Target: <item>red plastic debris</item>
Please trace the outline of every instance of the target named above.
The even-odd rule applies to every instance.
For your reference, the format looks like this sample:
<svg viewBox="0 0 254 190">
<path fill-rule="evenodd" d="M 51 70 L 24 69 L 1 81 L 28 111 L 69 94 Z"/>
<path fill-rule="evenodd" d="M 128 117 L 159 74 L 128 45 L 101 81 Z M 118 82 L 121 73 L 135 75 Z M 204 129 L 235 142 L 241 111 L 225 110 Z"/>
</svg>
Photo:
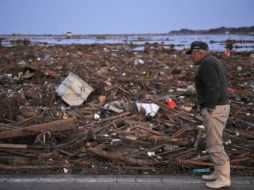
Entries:
<svg viewBox="0 0 254 190">
<path fill-rule="evenodd" d="M 228 92 L 233 94 L 234 93 L 236 92 L 236 89 L 232 88 L 228 88 Z"/>
<path fill-rule="evenodd" d="M 56 78 L 57 76 L 56 72 L 52 71 L 47 71 L 46 75 L 47 74 L 50 78 Z"/>
<path fill-rule="evenodd" d="M 224 51 L 223 55 L 225 56 L 223 57 L 230 57 L 231 56 L 231 52 L 229 51 Z"/>
<path fill-rule="evenodd" d="M 167 105 L 168 107 L 173 109 L 174 108 L 176 107 L 176 103 L 174 101 L 170 100 L 168 102 L 167 100 Z"/>
</svg>

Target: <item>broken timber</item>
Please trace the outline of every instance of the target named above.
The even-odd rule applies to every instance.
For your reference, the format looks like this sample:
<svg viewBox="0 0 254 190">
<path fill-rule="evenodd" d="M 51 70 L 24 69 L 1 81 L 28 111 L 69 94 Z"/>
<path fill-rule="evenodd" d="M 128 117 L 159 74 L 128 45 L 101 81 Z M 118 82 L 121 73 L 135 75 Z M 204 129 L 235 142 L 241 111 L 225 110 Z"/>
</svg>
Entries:
<svg viewBox="0 0 254 190">
<path fill-rule="evenodd" d="M 63 131 L 73 129 L 75 128 L 75 119 L 71 118 L 70 119 L 62 120 L 58 120 L 47 123 L 34 125 L 27 127 L 14 129 L 12 130 L 0 132 L 0 139 L 5 139 L 10 138 L 23 136 L 27 136 L 39 133 L 45 131 L 55 132 L 58 131 Z"/>
</svg>

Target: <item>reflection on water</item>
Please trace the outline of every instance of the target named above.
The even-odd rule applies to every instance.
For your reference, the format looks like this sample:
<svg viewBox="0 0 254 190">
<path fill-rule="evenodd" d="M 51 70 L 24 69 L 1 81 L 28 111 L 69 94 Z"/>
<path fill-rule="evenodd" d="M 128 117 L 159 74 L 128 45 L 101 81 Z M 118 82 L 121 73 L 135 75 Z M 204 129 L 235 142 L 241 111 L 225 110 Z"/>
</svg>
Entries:
<svg viewBox="0 0 254 190">
<path fill-rule="evenodd" d="M 191 42 L 197 40 L 204 41 L 208 43 L 211 50 L 221 51 L 225 51 L 226 41 L 233 40 L 232 49 L 238 51 L 249 51 L 254 50 L 254 36 L 246 35 L 184 35 L 174 35 L 160 35 L 107 35 L 103 36 L 89 35 L 85 35 L 73 36 L 67 39 L 65 35 L 51 35 L 47 36 L 43 35 L 41 36 L 37 35 L 31 36 L 0 36 L 0 38 L 3 38 L 2 45 L 5 46 L 11 46 L 14 44 L 11 42 L 18 40 L 23 40 L 25 39 L 30 41 L 32 45 L 37 44 L 60 45 L 83 44 L 130 44 L 141 45 L 135 51 L 143 50 L 143 46 L 147 43 L 153 44 L 154 43 L 160 44 L 167 48 L 173 48 L 180 50 L 185 48 L 189 48 Z"/>
</svg>

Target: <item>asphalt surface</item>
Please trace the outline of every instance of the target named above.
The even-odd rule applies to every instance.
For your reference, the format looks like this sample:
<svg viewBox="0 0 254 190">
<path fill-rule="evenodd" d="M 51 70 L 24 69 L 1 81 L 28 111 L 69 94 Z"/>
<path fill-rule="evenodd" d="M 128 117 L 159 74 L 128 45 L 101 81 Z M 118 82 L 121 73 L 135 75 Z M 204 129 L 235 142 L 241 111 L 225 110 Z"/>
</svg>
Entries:
<svg viewBox="0 0 254 190">
<path fill-rule="evenodd" d="M 129 176 L 84 176 L 62 175 L 55 176 L 0 176 L 0 190 L 25 190 L 29 189 L 38 190 L 92 190 L 135 190 L 167 190 L 171 189 L 182 190 L 187 190 L 193 189 L 197 190 L 208 189 L 204 186 L 205 182 L 201 179 L 201 176 L 169 176 L 165 175 L 161 176 L 156 175 L 152 176 L 143 175 L 137 176 L 127 175 Z M 232 185 L 229 189 L 238 190 L 254 190 L 254 177 L 250 176 L 251 177 L 231 177 Z"/>
</svg>

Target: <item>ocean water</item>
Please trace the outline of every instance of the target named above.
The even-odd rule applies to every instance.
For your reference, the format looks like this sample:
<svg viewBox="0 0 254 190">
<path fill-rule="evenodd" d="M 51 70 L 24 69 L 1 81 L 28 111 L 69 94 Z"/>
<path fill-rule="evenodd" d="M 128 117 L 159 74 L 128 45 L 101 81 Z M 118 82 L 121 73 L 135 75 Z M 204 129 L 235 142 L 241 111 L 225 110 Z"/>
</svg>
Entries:
<svg viewBox="0 0 254 190">
<path fill-rule="evenodd" d="M 232 46 L 232 50 L 237 51 L 254 51 L 254 35 L 233 35 L 229 34 L 221 35 L 174 35 L 160 34 L 162 35 L 154 34 L 145 34 L 143 35 L 98 35 L 74 35 L 68 38 L 64 35 L 33 35 L 17 36 L 9 35 L 0 36 L 3 40 L 2 41 L 2 46 L 11 46 L 15 45 L 15 40 L 29 40 L 31 43 L 31 45 L 61 45 L 84 44 L 134 44 L 136 47 L 132 50 L 137 51 L 143 51 L 145 43 L 153 44 L 155 43 L 164 46 L 164 48 L 173 48 L 179 50 L 184 49 L 189 47 L 192 41 L 198 40 L 203 41 L 208 43 L 210 50 L 218 51 L 222 51 L 226 50 L 227 40 L 234 40 L 234 44 Z"/>
</svg>

